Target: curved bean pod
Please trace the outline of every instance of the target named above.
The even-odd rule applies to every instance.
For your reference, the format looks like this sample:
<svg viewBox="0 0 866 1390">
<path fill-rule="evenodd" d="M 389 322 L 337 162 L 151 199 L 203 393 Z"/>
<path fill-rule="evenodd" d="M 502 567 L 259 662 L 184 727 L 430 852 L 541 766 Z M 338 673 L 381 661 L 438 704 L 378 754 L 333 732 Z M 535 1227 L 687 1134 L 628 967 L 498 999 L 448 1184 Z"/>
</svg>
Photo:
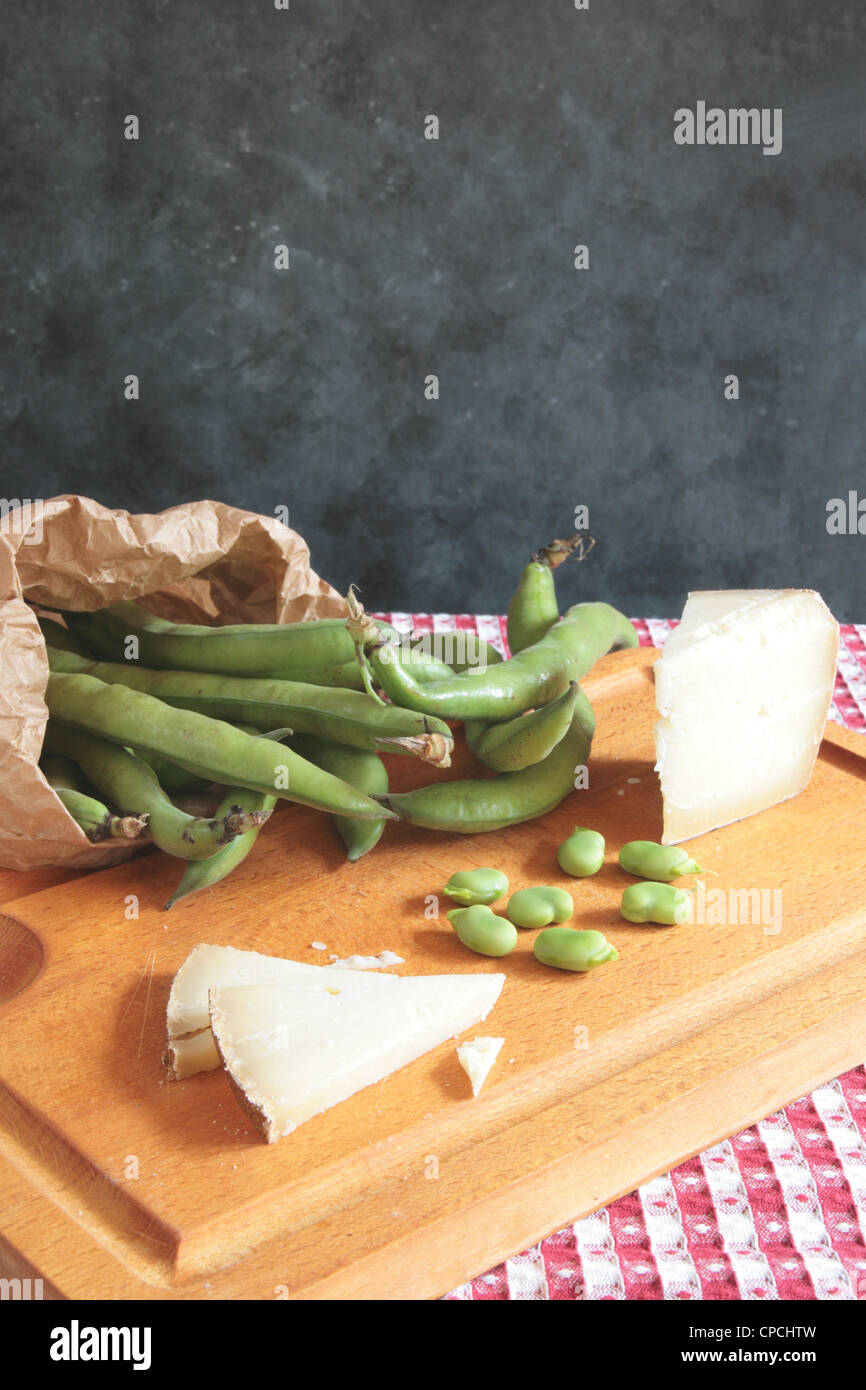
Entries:
<svg viewBox="0 0 866 1390">
<path fill-rule="evenodd" d="M 446 632 L 432 633 L 413 638 L 411 650 L 415 657 L 421 657 L 422 663 L 420 668 L 413 668 L 418 679 L 426 680 L 442 678 L 447 679 L 453 675 L 471 669 L 482 669 L 501 662 L 503 658 L 499 652 L 476 632 L 471 630 L 456 630 Z"/>
<path fill-rule="evenodd" d="M 70 653 L 88 659 L 92 659 L 86 648 L 81 641 L 76 638 L 70 630 L 54 620 L 44 616 L 39 616 L 37 620 L 47 646 L 59 652 Z"/>
<path fill-rule="evenodd" d="M 186 859 L 201 859 L 214 854 L 235 835 L 263 822 L 268 817 L 255 813 L 234 812 L 220 819 L 191 817 L 173 805 L 160 786 L 150 768 L 126 749 L 79 730 L 59 727 L 49 723 L 46 733 L 46 746 L 49 752 L 73 758 L 100 793 L 125 813 L 146 816 L 150 839 L 167 853 Z"/>
<path fill-rule="evenodd" d="M 576 535 L 566 540 L 555 540 L 535 554 L 524 570 L 507 612 L 507 632 L 509 646 L 512 656 L 533 645 L 543 638 L 560 616 L 555 589 L 554 570 L 573 554 L 581 561 L 595 545 L 593 538 L 583 535 Z"/>
<path fill-rule="evenodd" d="M 595 721 L 591 703 L 575 681 L 563 695 L 531 712 L 500 723 L 488 724 L 471 720 L 465 724 L 466 741 L 477 758 L 494 770 L 503 772 L 520 770 L 544 759 L 563 738 L 571 725 L 575 710 L 579 706 L 584 727 L 594 733 Z"/>
<path fill-rule="evenodd" d="M 55 794 L 91 842 L 100 843 L 110 838 L 135 839 L 147 828 L 148 815 L 115 815 L 102 802 L 72 789 L 55 788 Z"/>
<path fill-rule="evenodd" d="M 98 843 L 108 838 L 137 838 L 147 826 L 147 816 L 117 816 L 93 794 L 80 769 L 71 759 L 55 754 L 47 754 L 40 760 L 40 770 L 65 808 L 92 842 Z"/>
<path fill-rule="evenodd" d="M 390 659 L 388 644 L 350 592 L 348 598 L 351 614 L 348 625 L 357 643 L 361 663 L 368 661 L 376 680 L 394 702 L 419 712 L 457 719 L 503 720 L 549 702 L 566 691 L 571 681 L 579 681 L 603 654 L 616 647 L 635 647 L 639 642 L 631 622 L 615 609 L 604 603 L 587 603 L 574 606 L 550 630 L 542 640 L 506 661 L 482 671 L 454 676 L 451 681 L 416 682 L 407 668 Z"/>
<path fill-rule="evenodd" d="M 136 839 L 146 830 L 147 816 L 118 816 L 99 800 L 92 785 L 72 759 L 49 752 L 40 758 L 40 770 L 65 807 L 88 837 L 95 843 L 108 838 Z"/>
<path fill-rule="evenodd" d="M 47 752 L 43 749 L 39 764 L 40 770 L 53 790 L 61 789 L 74 790 L 91 797 L 96 791 L 72 759 Z"/>
<path fill-rule="evenodd" d="M 437 766 L 448 766 L 453 745 L 451 730 L 444 720 L 384 704 L 366 694 L 351 690 L 330 688 L 270 678 L 223 677 L 210 673 L 152 670 L 129 662 L 112 663 L 91 661 L 68 652 L 58 652 L 48 646 L 49 667 L 54 673 L 87 674 L 108 684 L 120 684 L 158 698 L 169 705 L 267 731 L 284 723 L 296 733 L 312 734 L 361 749 L 416 755 Z"/>
<path fill-rule="evenodd" d="M 499 829 L 542 816 L 559 804 L 574 787 L 577 768 L 587 763 L 592 738 L 576 714 L 568 733 L 543 761 L 517 772 L 507 772 L 486 780 L 462 780 L 439 783 L 379 799 L 411 824 L 438 830 L 462 833 L 478 833 Z"/>
<path fill-rule="evenodd" d="M 188 864 L 177 887 L 165 905 L 167 911 L 184 898 L 222 881 L 244 860 L 253 848 L 262 827 L 263 820 L 234 838 L 214 855 Z M 229 789 L 215 811 L 216 819 L 224 818 L 241 810 L 248 813 L 259 813 L 269 817 L 275 807 L 278 798 L 235 786 Z"/>
<path fill-rule="evenodd" d="M 228 786 L 242 786 L 335 813 L 375 819 L 392 815 L 363 793 L 305 760 L 293 751 L 265 738 L 253 737 L 224 722 L 191 711 L 174 708 L 149 695 L 122 685 L 107 685 L 88 675 L 50 674 L 45 697 L 53 719 L 125 746 L 135 746 L 165 757 L 204 778 Z"/>
<path fill-rule="evenodd" d="M 64 612 L 63 616 L 74 634 L 106 660 L 123 661 L 127 656 L 126 644 L 129 637 L 137 638 L 139 660 L 148 667 L 240 675 L 275 676 L 304 680 L 304 671 L 334 670 L 353 661 L 354 649 L 342 618 L 329 618 L 290 624 L 239 624 L 216 627 L 194 624 L 177 624 L 157 617 L 136 603 L 125 601 L 91 613 Z M 383 631 L 392 631 L 385 625 L 380 625 Z"/>
<path fill-rule="evenodd" d="M 388 775 L 381 758 L 374 752 L 351 748 L 309 735 L 302 736 L 295 740 L 299 751 L 311 762 L 369 794 L 382 794 L 388 792 Z M 334 816 L 331 821 L 346 846 L 349 862 L 355 862 L 377 844 L 383 833 L 385 820 L 361 820 L 343 816 Z"/>
</svg>

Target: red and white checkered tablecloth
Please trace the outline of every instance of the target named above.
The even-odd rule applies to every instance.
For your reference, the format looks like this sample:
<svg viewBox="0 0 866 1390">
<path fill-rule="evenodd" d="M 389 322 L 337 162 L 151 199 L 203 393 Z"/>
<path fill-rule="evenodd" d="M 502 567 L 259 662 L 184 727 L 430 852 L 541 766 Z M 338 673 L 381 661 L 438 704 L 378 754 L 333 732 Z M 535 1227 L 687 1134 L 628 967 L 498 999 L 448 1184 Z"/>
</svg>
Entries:
<svg viewBox="0 0 866 1390">
<path fill-rule="evenodd" d="M 740 1134 L 717 1145 L 593 1215 L 575 1223 L 448 1295 L 451 1300 L 654 1300 L 866 1300 L 866 1067 L 858 1067 Z M 842 626 L 842 641 L 831 717 L 839 723 L 866 733 L 866 625 Z M 506 654 L 505 618 L 492 616 L 380 613 L 400 630 L 421 632 L 476 631 Z M 662 646 L 674 622 L 635 619 L 642 645 Z"/>
</svg>

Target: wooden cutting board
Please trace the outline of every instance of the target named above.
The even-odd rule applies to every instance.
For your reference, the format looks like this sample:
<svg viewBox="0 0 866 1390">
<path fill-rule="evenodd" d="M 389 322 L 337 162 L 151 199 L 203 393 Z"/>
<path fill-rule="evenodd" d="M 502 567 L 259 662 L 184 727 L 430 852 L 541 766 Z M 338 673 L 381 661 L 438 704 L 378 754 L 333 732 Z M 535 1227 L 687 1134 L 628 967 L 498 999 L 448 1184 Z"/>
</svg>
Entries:
<svg viewBox="0 0 866 1390">
<path fill-rule="evenodd" d="M 599 717 L 589 787 L 543 820 L 482 837 L 439 836 L 394 824 L 374 852 L 350 867 L 324 815 L 289 806 L 275 816 L 250 859 L 223 885 L 164 912 L 179 867 L 154 854 L 5 903 L 0 943 L 0 1273 L 42 1276 L 47 1295 L 94 1298 L 423 1298 L 436 1296 L 863 1060 L 866 1034 L 866 897 L 863 886 L 866 739 L 829 725 L 810 787 L 791 802 L 691 843 L 709 889 L 739 892 L 738 923 L 705 921 L 670 929 L 630 926 L 617 913 L 626 877 L 615 863 L 620 843 L 661 834 L 661 802 L 653 766 L 652 651 L 608 656 L 585 683 Z M 505 970 L 503 996 L 480 1032 L 507 1038 L 480 1098 L 473 1100 L 451 1042 L 268 1147 L 259 1140 L 218 1072 L 171 1084 L 161 1069 L 165 1007 L 171 978 L 193 944 L 207 940 L 323 964 L 315 939 L 339 956 L 393 949 L 406 959 L 400 973 Z M 576 924 L 602 928 L 620 950 L 620 961 L 583 977 L 547 970 L 534 961 L 530 932 L 506 961 L 488 961 L 464 951 L 444 917 L 425 917 L 425 903 L 457 868 L 501 866 L 515 888 L 545 881 L 569 887 L 577 903 Z M 608 837 L 608 863 L 592 880 L 568 880 L 556 866 L 555 849 L 576 823 L 594 825 Z M 395 787 L 428 781 L 430 771 L 408 759 L 390 759 Z M 765 907 L 781 892 L 781 922 L 756 911 L 763 890 Z M 464 751 L 452 775 L 466 774 L 471 761 Z"/>
</svg>

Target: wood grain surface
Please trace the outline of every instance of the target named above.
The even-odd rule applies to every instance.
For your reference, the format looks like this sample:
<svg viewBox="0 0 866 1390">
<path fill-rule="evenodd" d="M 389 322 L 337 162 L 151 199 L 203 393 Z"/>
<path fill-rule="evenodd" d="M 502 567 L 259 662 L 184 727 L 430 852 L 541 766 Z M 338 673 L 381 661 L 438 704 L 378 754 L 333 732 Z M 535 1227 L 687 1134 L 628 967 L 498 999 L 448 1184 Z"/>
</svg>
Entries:
<svg viewBox="0 0 866 1390">
<path fill-rule="evenodd" d="M 616 865 L 616 848 L 630 838 L 659 838 L 662 808 L 653 766 L 652 650 L 606 657 L 585 684 L 599 717 L 588 790 L 577 793 L 545 819 L 495 834 L 460 838 L 391 825 L 377 850 L 350 866 L 326 817 L 303 808 L 282 807 L 245 864 L 223 885 L 163 911 L 180 867 L 157 854 L 35 891 L 33 875 L 14 901 L 4 873 L 0 949 L 0 1269 L 38 1272 L 57 1296 L 99 1298 L 419 1298 L 435 1296 L 862 1060 L 866 1033 L 866 914 L 862 894 L 866 739 L 829 725 L 812 783 L 798 799 L 691 843 L 699 863 L 719 875 L 701 880 L 747 920 L 701 921 L 673 929 L 632 926 L 618 917 L 619 894 L 630 880 Z M 191 947 L 202 940 L 325 963 L 313 940 L 339 955 L 393 949 L 406 959 L 399 973 L 505 970 L 507 986 L 482 1031 L 507 1040 L 479 1099 L 474 1099 L 451 1042 L 312 1121 L 275 1146 L 264 1145 L 237 1106 L 221 1072 L 168 1083 L 161 1066 L 166 1001 L 172 976 Z M 534 961 L 530 931 L 503 962 L 473 956 L 460 945 L 444 917 L 424 913 L 453 870 L 483 864 L 503 868 L 515 888 L 541 882 L 566 885 L 576 897 L 575 924 L 603 929 L 621 952 L 619 962 L 582 977 L 548 970 Z M 555 849 L 576 823 L 593 825 L 608 837 L 607 864 L 596 878 L 571 881 L 556 866 Z M 413 786 L 435 774 L 410 759 L 389 759 L 395 787 Z M 779 915 L 754 919 L 761 891 Z M 465 775 L 473 764 L 464 751 L 450 775 Z"/>
</svg>

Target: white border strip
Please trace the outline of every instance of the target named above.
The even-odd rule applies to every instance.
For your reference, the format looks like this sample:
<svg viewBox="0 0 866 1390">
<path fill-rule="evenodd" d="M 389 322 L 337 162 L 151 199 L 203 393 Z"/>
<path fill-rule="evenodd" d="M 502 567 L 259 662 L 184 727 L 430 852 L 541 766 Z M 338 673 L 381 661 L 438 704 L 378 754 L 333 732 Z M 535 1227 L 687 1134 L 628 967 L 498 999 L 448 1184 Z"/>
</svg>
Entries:
<svg viewBox="0 0 866 1390">
<path fill-rule="evenodd" d="M 766 1255 L 761 1251 L 748 1192 L 731 1143 L 725 1140 L 702 1153 L 700 1159 L 715 1213 L 715 1221 L 722 1239 L 724 1250 L 737 1281 L 741 1299 L 745 1301 L 778 1301 L 779 1294 L 772 1268 Z"/>
<path fill-rule="evenodd" d="M 851 1281 L 839 1257 L 832 1247 L 819 1201 L 816 1183 L 785 1112 L 780 1112 L 757 1126 L 781 1189 L 787 1213 L 792 1243 L 800 1255 L 812 1281 L 816 1299 L 823 1301 L 849 1300 L 855 1298 Z"/>
<path fill-rule="evenodd" d="M 514 1301 L 545 1301 L 550 1299 L 550 1293 L 543 1254 L 539 1243 L 520 1255 L 508 1259 L 505 1263 L 510 1299 Z"/>
<path fill-rule="evenodd" d="M 857 1214 L 860 1233 L 866 1245 L 866 1141 L 861 1134 L 852 1115 L 842 1088 L 837 1080 L 823 1085 L 812 1093 L 812 1099 L 828 1137 L 832 1144 L 842 1171 L 851 1191 L 853 1205 Z"/>
<path fill-rule="evenodd" d="M 611 1229 L 607 1210 L 603 1209 L 590 1216 L 582 1219 L 574 1224 L 573 1229 L 581 1267 L 581 1281 L 584 1291 L 583 1296 L 585 1300 L 614 1300 L 624 1301 L 626 1297 L 624 1280 Z"/>
<path fill-rule="evenodd" d="M 660 1278 L 665 1300 L 702 1300 L 703 1292 L 695 1264 L 688 1247 L 676 1190 L 669 1174 L 665 1174 L 638 1188 L 638 1194 L 641 1202 L 648 1239 Z"/>
</svg>

